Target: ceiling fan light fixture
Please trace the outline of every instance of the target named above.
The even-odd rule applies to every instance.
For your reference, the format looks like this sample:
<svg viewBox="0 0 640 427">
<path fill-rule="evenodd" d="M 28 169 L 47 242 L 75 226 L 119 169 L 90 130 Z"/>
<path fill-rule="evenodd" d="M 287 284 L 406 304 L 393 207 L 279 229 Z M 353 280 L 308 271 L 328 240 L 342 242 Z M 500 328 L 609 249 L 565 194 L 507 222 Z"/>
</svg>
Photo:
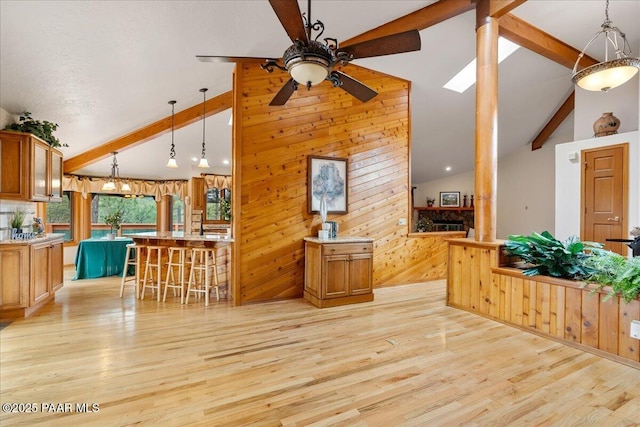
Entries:
<svg viewBox="0 0 640 427">
<path fill-rule="evenodd" d="M 608 14 L 609 4 L 609 0 L 607 0 L 605 10 L 605 19 L 600 29 L 587 44 L 583 50 L 578 56 L 572 72 L 572 81 L 578 86 L 586 90 L 593 91 L 601 91 L 606 92 L 625 83 L 635 76 L 640 68 L 640 58 L 631 57 L 631 49 L 624 33 L 618 28 L 613 26 Z M 591 44 L 601 35 L 604 35 L 605 43 L 605 60 L 601 62 L 582 69 L 578 71 L 578 66 L 579 62 Z M 608 60 L 609 47 L 614 51 L 616 59 Z M 620 45 L 618 42 L 620 38 Z"/>
<path fill-rule="evenodd" d="M 334 54 L 328 46 L 319 42 L 311 40 L 306 44 L 299 42 L 295 43 L 287 49 L 283 55 L 283 61 L 286 69 L 295 81 L 308 87 L 321 83 L 329 74 L 335 58 Z"/>
<path fill-rule="evenodd" d="M 172 107 L 171 124 L 171 139 L 170 158 L 168 161 L 166 166 L 169 168 L 177 168 L 178 166 L 175 156 L 174 132 L 174 113 L 175 105 L 177 101 L 172 100 L 168 102 Z"/>
</svg>

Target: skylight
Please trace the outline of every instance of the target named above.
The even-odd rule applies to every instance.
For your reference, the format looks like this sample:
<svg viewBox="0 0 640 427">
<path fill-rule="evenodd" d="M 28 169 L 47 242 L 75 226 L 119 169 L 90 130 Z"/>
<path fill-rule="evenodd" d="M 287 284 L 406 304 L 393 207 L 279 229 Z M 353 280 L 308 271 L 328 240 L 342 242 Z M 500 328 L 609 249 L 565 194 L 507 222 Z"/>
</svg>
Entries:
<svg viewBox="0 0 640 427">
<path fill-rule="evenodd" d="M 470 87 L 475 84 L 476 74 L 476 60 L 475 58 L 442 87 L 444 88 L 461 93 L 465 92 Z M 498 41 L 498 63 L 502 62 L 505 59 L 517 50 L 520 46 L 505 39 L 499 36 Z"/>
</svg>

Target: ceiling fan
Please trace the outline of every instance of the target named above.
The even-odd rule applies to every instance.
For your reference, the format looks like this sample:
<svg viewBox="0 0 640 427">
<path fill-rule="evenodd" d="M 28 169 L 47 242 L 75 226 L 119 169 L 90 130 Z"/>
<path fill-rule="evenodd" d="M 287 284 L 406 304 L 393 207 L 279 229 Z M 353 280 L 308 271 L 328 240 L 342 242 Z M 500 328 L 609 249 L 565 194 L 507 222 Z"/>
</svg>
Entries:
<svg viewBox="0 0 640 427">
<path fill-rule="evenodd" d="M 260 67 L 270 73 L 275 68 L 288 72 L 291 77 L 271 101 L 269 105 L 274 106 L 284 105 L 301 83 L 309 88 L 325 80 L 330 81 L 334 87 L 339 87 L 364 103 L 377 95 L 375 90 L 341 72 L 333 69 L 336 65 L 347 65 L 351 60 L 420 50 L 421 46 L 419 32 L 415 30 L 389 35 L 339 48 L 337 39 L 325 38 L 324 43 L 317 40 L 324 33 L 324 24 L 318 20 L 312 24 L 311 17 L 311 0 L 308 0 L 308 11 L 306 16 L 300 12 L 297 0 L 268 0 L 293 44 L 286 49 L 281 59 L 250 57 L 196 55 L 201 62 L 261 63 Z M 312 39 L 312 31 L 319 33 Z"/>
</svg>

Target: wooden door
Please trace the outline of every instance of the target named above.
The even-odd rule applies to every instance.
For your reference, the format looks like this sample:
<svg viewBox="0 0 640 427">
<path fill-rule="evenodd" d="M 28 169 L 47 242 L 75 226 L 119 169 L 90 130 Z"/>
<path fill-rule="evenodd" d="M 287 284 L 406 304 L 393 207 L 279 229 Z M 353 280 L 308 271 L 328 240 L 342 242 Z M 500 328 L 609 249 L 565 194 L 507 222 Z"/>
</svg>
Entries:
<svg viewBox="0 0 640 427">
<path fill-rule="evenodd" d="M 628 252 L 627 246 L 622 243 L 607 242 L 606 239 L 615 239 L 627 238 L 627 226 L 626 222 L 627 206 L 627 190 L 628 186 L 627 157 L 628 144 L 625 144 L 590 150 L 584 150 L 581 155 L 584 160 L 582 179 L 582 202 L 583 206 L 582 229 L 582 240 L 603 243 L 606 248 L 626 256 Z"/>
<path fill-rule="evenodd" d="M 350 291 L 350 295 L 367 294 L 372 292 L 372 253 L 367 253 L 365 254 L 354 254 L 350 256 L 350 274 L 349 279 Z"/>
<path fill-rule="evenodd" d="M 50 171 L 51 175 L 49 179 L 50 188 L 49 189 L 50 198 L 49 199 L 50 202 L 54 201 L 57 202 L 62 201 L 62 193 L 63 195 L 62 187 L 63 165 L 63 157 L 61 153 L 54 149 L 50 149 Z"/>
<path fill-rule="evenodd" d="M 51 294 L 51 251 L 49 242 L 43 244 L 34 244 L 31 248 L 31 271 L 32 273 L 30 291 L 30 305 L 33 305 L 46 298 Z"/>
<path fill-rule="evenodd" d="M 322 279 L 323 283 L 321 290 L 321 298 L 335 298 L 348 296 L 349 274 L 349 255 L 328 255 L 323 257 L 323 275 Z"/>
<path fill-rule="evenodd" d="M 49 150 L 48 145 L 44 142 L 42 142 L 31 136 L 32 144 L 32 157 L 33 155 L 32 168 L 33 166 L 31 189 L 31 199 L 35 201 L 49 201 L 50 194 L 49 187 L 50 173 L 49 169 L 50 165 L 49 156 Z"/>
</svg>

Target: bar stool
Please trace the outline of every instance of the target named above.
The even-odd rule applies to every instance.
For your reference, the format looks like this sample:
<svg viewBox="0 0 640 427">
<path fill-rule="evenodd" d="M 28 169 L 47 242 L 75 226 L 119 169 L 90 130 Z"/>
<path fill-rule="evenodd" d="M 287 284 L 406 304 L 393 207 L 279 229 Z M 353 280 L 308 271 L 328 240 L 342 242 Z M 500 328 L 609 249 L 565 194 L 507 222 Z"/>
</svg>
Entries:
<svg viewBox="0 0 640 427">
<path fill-rule="evenodd" d="M 188 283 L 187 293 L 185 303 L 188 304 L 190 292 L 198 293 L 204 293 L 205 299 L 205 306 L 209 306 L 210 272 L 213 271 L 213 281 L 216 294 L 216 299 L 219 300 L 219 286 L 218 282 L 216 252 L 215 248 L 192 248 L 191 253 L 191 265 Z M 198 272 L 198 281 L 195 277 Z M 204 280 L 202 278 L 204 272 Z M 192 284 L 194 287 L 192 290 Z"/>
<path fill-rule="evenodd" d="M 184 303 L 185 285 L 185 279 L 186 273 L 185 268 L 188 263 L 187 258 L 187 253 L 190 252 L 190 248 L 182 246 L 178 246 L 176 247 L 169 247 L 168 254 L 167 271 L 164 288 L 163 302 L 166 301 L 167 293 L 168 288 L 173 288 L 175 293 L 175 289 L 180 289 L 180 301 L 182 305 Z M 179 279 L 177 282 L 175 278 L 174 271 L 175 267 L 177 267 L 177 272 Z M 177 255 L 177 260 L 174 262 L 174 255 Z"/>
<path fill-rule="evenodd" d="M 161 296 L 162 278 L 161 280 L 162 272 L 162 252 L 167 248 L 166 246 L 148 245 L 147 247 L 147 256 L 145 266 L 145 271 L 140 299 L 144 299 L 146 288 L 150 288 L 153 292 L 157 289 L 157 301 L 160 301 Z M 156 279 L 154 282 L 154 269 L 156 274 Z M 156 252 L 154 260 L 154 251 Z M 148 284 L 148 280 L 150 280 L 150 284 Z"/>
<path fill-rule="evenodd" d="M 125 286 L 133 286 L 135 289 L 135 293 L 136 299 L 138 299 L 140 288 L 139 288 L 141 273 L 142 255 L 142 251 L 146 246 L 134 243 L 133 243 L 126 245 L 126 252 L 120 291 L 120 298 L 123 298 Z M 128 269 L 132 266 L 136 269 L 132 278 L 127 278 Z M 130 258 L 132 254 L 134 258 Z"/>
</svg>

